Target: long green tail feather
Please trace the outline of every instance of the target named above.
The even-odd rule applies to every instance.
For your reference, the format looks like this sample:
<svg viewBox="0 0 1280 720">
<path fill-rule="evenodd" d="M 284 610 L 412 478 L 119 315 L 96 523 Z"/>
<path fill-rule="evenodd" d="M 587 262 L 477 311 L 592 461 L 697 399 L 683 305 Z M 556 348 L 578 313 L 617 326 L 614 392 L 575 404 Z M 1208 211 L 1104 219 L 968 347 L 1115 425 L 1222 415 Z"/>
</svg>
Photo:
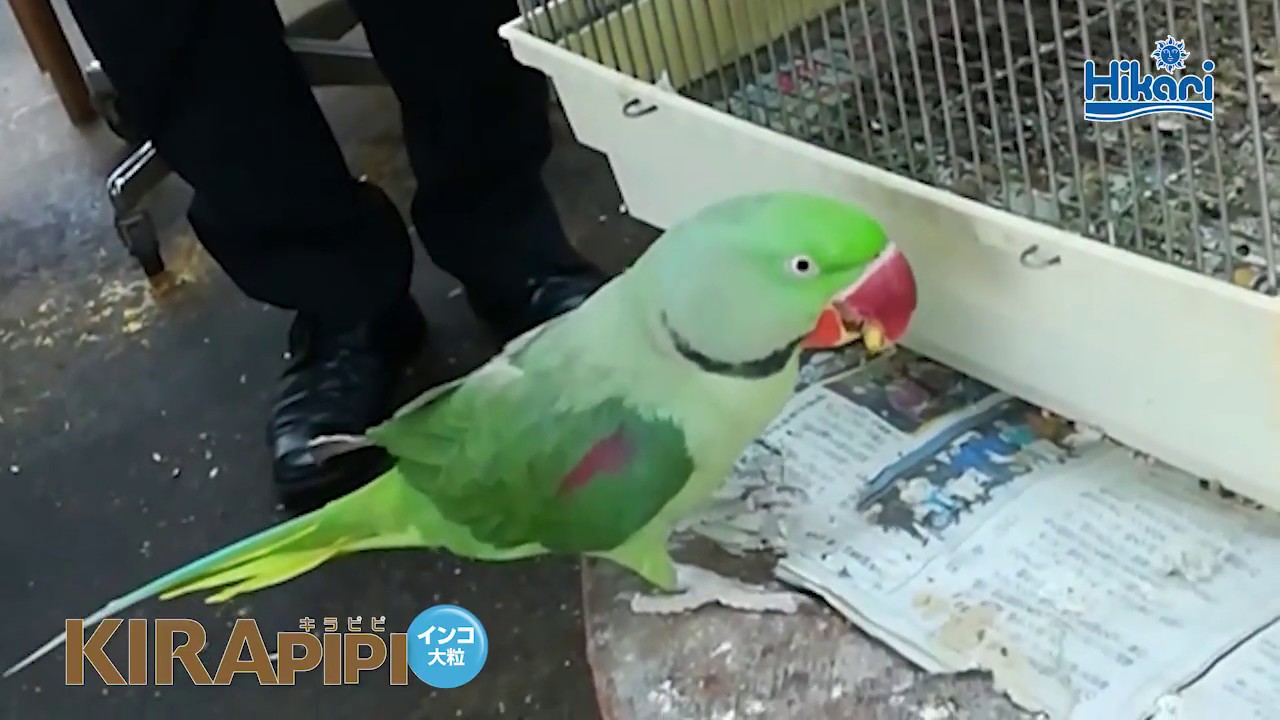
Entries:
<svg viewBox="0 0 1280 720">
<path fill-rule="evenodd" d="M 404 503 L 406 486 L 397 469 L 392 469 L 371 483 L 314 511 L 277 525 L 209 554 L 158 578 L 129 593 L 111 601 L 83 621 L 86 629 L 155 595 L 164 600 L 203 590 L 222 589 L 205 600 L 209 603 L 220 603 L 239 595 L 282 583 L 306 573 L 338 555 L 365 550 L 439 545 L 423 537 L 418 525 L 409 521 L 407 507 L 422 503 Z M 13 675 L 66 642 L 65 630 L 4 672 L 3 678 Z"/>
</svg>

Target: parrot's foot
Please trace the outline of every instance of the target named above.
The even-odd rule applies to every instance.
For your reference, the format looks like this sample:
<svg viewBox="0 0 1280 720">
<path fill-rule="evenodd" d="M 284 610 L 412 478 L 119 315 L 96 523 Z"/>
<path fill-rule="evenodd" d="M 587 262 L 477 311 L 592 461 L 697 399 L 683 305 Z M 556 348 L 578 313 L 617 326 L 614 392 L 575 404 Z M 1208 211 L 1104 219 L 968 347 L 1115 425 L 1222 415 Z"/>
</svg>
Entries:
<svg viewBox="0 0 1280 720">
<path fill-rule="evenodd" d="M 636 536 L 621 546 L 610 551 L 599 553 L 598 556 L 628 568 L 659 589 L 668 592 L 675 591 L 678 587 L 676 567 L 665 546 L 665 539 L 653 540 L 645 536 Z"/>
<path fill-rule="evenodd" d="M 715 603 L 729 608 L 751 612 L 775 612 L 789 614 L 798 611 L 801 597 L 792 592 L 771 590 L 761 586 L 745 583 L 693 565 L 680 564 L 674 566 L 678 588 L 683 592 L 673 595 L 646 595 L 637 593 L 631 600 L 632 612 L 650 614 L 670 614 L 690 611 L 706 605 Z"/>
</svg>

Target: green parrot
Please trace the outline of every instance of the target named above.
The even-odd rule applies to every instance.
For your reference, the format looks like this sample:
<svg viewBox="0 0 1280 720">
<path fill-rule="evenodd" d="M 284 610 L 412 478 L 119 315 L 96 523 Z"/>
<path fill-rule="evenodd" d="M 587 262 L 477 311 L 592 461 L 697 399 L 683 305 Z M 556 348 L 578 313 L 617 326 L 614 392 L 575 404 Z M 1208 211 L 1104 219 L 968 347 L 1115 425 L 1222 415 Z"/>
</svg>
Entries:
<svg viewBox="0 0 1280 720">
<path fill-rule="evenodd" d="M 469 375 L 427 392 L 363 435 L 322 438 L 312 448 L 322 458 L 373 444 L 386 449 L 395 466 L 370 484 L 315 510 L 205 556 L 118 598 L 84 620 L 87 628 L 153 595 L 165 599 L 197 591 L 213 591 L 206 601 L 217 602 L 293 579 L 340 555 L 375 549 L 431 548 L 478 560 L 509 561 L 549 553 L 588 555 L 620 563 L 663 590 L 676 590 L 678 577 L 666 543 L 675 523 L 714 493 L 743 451 L 781 410 L 796 384 L 801 347 L 838 347 L 863 334 L 870 345 L 901 338 L 916 307 L 916 283 L 909 264 L 871 215 L 841 202 L 810 194 L 779 192 L 732 198 L 709 206 L 664 233 L 640 259 L 577 308 L 513 340 L 503 352 Z M 8 677 L 66 641 L 64 632 L 5 672 Z"/>
</svg>

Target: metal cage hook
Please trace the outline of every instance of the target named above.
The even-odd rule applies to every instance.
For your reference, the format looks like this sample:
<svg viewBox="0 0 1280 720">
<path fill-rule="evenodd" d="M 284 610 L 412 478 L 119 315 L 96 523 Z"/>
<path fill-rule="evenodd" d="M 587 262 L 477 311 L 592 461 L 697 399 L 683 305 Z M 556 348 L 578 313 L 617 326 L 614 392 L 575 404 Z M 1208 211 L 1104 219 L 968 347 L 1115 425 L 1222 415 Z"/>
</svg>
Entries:
<svg viewBox="0 0 1280 720">
<path fill-rule="evenodd" d="M 646 106 L 644 102 L 639 98 L 632 98 L 623 105 L 622 110 L 623 115 L 629 118 L 638 118 L 656 112 L 658 109 L 657 105 L 651 103 Z"/>
<path fill-rule="evenodd" d="M 1032 244 L 1023 251 L 1019 257 L 1019 261 L 1022 266 L 1031 269 L 1043 269 L 1057 265 L 1061 263 L 1061 255 L 1056 255 L 1043 259 L 1036 259 L 1034 256 L 1039 252 L 1040 248 L 1038 244 Z"/>
</svg>

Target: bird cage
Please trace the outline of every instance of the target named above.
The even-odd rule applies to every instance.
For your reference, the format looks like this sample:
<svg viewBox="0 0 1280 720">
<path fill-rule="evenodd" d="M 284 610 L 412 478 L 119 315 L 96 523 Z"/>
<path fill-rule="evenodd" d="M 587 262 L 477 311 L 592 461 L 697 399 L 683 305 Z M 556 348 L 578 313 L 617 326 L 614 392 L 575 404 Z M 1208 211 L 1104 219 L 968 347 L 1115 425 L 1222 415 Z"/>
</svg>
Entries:
<svg viewBox="0 0 1280 720">
<path fill-rule="evenodd" d="M 905 345 L 1049 409 L 1096 426 L 1121 442 L 1280 507 L 1280 302 L 1277 298 L 1280 116 L 1280 0 L 521 0 L 522 15 L 501 29 L 519 60 L 550 75 L 578 140 L 607 154 L 631 214 L 662 228 L 715 199 L 739 193 L 782 188 L 815 190 L 854 201 L 877 215 L 917 269 L 922 303 Z M 1163 112 L 1114 101 L 1135 99 L 1104 78 L 1111 71 L 1138 79 L 1166 75 Z"/>
</svg>

